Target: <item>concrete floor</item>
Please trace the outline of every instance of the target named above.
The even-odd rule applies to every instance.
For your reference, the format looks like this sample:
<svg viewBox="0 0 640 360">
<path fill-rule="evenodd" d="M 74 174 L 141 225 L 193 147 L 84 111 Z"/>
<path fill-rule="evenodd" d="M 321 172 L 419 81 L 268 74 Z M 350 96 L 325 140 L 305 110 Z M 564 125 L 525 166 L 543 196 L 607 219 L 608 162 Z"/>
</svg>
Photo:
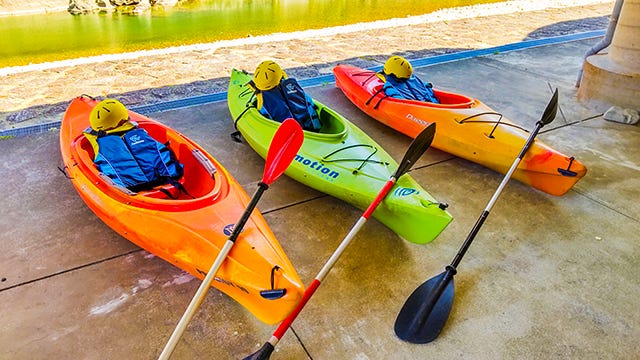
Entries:
<svg viewBox="0 0 640 360">
<path fill-rule="evenodd" d="M 552 88 L 560 88 L 560 111 L 556 120 L 538 138 L 586 164 L 589 173 L 564 197 L 553 197 L 513 181 L 508 185 L 458 269 L 454 307 L 441 336 L 433 344 L 417 345 L 401 342 L 392 331 L 399 308 L 415 288 L 447 266 L 502 179 L 502 175 L 431 148 L 411 173 L 438 200 L 448 202 L 455 221 L 431 244 L 419 246 L 404 241 L 374 219 L 367 223 L 280 343 L 271 359 L 639 359 L 640 347 L 640 127 L 607 122 L 576 102 L 574 83 L 585 52 L 598 38 L 469 59 L 416 69 L 418 74 L 442 88 L 477 97 L 516 123 L 532 129 L 550 97 Z M 200 283 L 173 266 L 141 250 L 105 226 L 83 203 L 68 180 L 55 167 L 61 164 L 57 130 L 44 134 L 0 141 L 2 205 L 0 249 L 0 359 L 151 359 L 157 357 Z M 259 206 L 305 283 L 309 284 L 362 212 L 282 176 L 264 196 Z M 225 295 L 212 288 L 176 350 L 173 359 L 237 359 L 249 354 L 268 339 L 275 327 L 263 324 Z M 182 131 L 216 156 L 252 195 L 265 163 L 247 145 L 231 142 L 232 122 L 224 101 L 150 115 Z M 371 120 L 352 105 L 332 83 L 307 89 L 311 95 L 346 115 L 399 160 L 412 140 Z"/>
</svg>

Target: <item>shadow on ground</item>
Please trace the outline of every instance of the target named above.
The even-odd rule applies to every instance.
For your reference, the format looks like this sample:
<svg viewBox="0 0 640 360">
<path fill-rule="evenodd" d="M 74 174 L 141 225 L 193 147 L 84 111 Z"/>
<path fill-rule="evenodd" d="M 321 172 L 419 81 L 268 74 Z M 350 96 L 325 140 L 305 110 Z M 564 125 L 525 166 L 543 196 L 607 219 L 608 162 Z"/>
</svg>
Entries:
<svg viewBox="0 0 640 360">
<path fill-rule="evenodd" d="M 569 21 L 561 22 L 539 28 L 527 35 L 523 40 L 524 41 L 565 35 L 584 32 L 601 29 L 606 29 L 609 22 L 609 16 L 603 16 L 599 17 L 595 17 Z"/>
</svg>

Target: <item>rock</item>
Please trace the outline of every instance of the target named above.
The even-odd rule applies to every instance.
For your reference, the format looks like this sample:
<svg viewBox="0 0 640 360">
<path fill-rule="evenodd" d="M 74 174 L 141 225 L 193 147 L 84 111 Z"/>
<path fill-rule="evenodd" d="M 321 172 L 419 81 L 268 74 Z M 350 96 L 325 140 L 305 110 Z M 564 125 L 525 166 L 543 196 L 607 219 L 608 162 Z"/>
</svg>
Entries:
<svg viewBox="0 0 640 360">
<path fill-rule="evenodd" d="M 111 5 L 116 6 L 124 6 L 137 5 L 141 2 L 137 0 L 110 0 Z"/>
<path fill-rule="evenodd" d="M 38 116 L 39 114 L 31 109 L 24 109 L 17 112 L 11 114 L 7 116 L 6 120 L 10 123 L 18 123 L 32 119 Z"/>
<path fill-rule="evenodd" d="M 604 113 L 603 118 L 606 120 L 626 124 L 633 125 L 637 124 L 640 120 L 640 115 L 637 110 L 629 109 L 624 109 L 618 106 L 613 106 Z"/>
<path fill-rule="evenodd" d="M 98 7 L 100 11 L 104 11 L 111 10 L 113 9 L 113 5 L 107 0 L 96 0 L 95 2 Z"/>
<path fill-rule="evenodd" d="M 100 11 L 110 11 L 115 7 L 107 0 L 70 0 L 69 3 L 68 12 L 74 15 L 80 14 L 84 14 L 92 12 L 97 10 Z"/>
<path fill-rule="evenodd" d="M 136 15 L 141 14 L 151 9 L 153 2 L 150 0 L 109 0 L 110 4 L 114 6 L 117 12 L 123 14 Z"/>
<path fill-rule="evenodd" d="M 150 0 L 151 5 L 156 6 L 154 5 L 163 6 L 174 6 L 180 1 L 176 0 Z"/>
<path fill-rule="evenodd" d="M 91 0 L 69 0 L 68 12 L 74 15 L 87 13 L 91 12 L 97 8 L 95 1 Z"/>
<path fill-rule="evenodd" d="M 35 119 L 42 119 L 50 117 L 53 115 L 54 119 L 60 120 L 60 116 L 66 109 L 68 105 L 68 101 L 64 101 L 56 104 L 40 105 L 27 108 L 8 114 L 5 120 L 10 124 L 16 124 L 29 121 Z"/>
</svg>

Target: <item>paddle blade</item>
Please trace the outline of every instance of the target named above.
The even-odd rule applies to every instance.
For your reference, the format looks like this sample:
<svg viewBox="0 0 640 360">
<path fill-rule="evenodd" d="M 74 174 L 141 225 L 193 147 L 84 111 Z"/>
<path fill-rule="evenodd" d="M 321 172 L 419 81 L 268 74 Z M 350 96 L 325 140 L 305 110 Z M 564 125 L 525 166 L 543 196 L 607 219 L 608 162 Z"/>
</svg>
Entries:
<svg viewBox="0 0 640 360">
<path fill-rule="evenodd" d="M 397 179 L 412 167 L 430 146 L 434 138 L 436 129 L 436 124 L 432 123 L 421 132 L 414 140 L 411 144 L 400 163 L 398 168 L 394 174 L 393 178 Z"/>
<path fill-rule="evenodd" d="M 548 124 L 552 122 L 555 118 L 557 113 L 558 107 L 558 89 L 556 88 L 553 95 L 545 109 L 541 118 L 540 122 L 543 126 Z"/>
<path fill-rule="evenodd" d="M 286 119 L 279 127 L 274 136 L 270 145 L 266 160 L 262 182 L 269 185 L 279 177 L 283 173 L 293 160 L 297 152 L 300 148 L 304 138 L 303 131 L 298 122 L 292 119 Z"/>
<path fill-rule="evenodd" d="M 448 274 L 447 270 L 424 283 L 415 290 L 407 300 L 398 315 L 395 324 L 394 329 L 397 336 L 401 339 L 410 343 L 421 344 L 431 342 L 437 338 L 445 324 L 452 307 L 454 294 L 454 282 L 452 274 Z"/>
<path fill-rule="evenodd" d="M 274 347 L 271 343 L 267 342 L 259 349 L 259 350 L 252 354 L 244 358 L 243 360 L 266 360 L 270 358 L 270 356 L 274 349 Z"/>
</svg>

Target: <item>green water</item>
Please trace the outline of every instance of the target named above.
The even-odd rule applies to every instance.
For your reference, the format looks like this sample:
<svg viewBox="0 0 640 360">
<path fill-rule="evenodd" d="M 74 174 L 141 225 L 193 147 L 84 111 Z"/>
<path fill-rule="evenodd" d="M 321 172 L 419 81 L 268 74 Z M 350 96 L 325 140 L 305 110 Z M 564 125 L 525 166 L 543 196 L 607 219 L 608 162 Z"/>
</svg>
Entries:
<svg viewBox="0 0 640 360">
<path fill-rule="evenodd" d="M 384 1 L 370 0 L 242 0 L 202 0 L 179 7 L 161 9 L 155 8 L 139 15 L 128 15 L 120 13 L 95 13 L 83 15 L 71 15 L 67 12 L 31 15 L 0 17 L 0 67 L 23 65 L 103 54 L 108 54 L 234 39 L 280 32 L 288 32 L 426 14 L 439 9 L 485 3 L 499 2 L 504 0 L 391 0 Z"/>
</svg>

